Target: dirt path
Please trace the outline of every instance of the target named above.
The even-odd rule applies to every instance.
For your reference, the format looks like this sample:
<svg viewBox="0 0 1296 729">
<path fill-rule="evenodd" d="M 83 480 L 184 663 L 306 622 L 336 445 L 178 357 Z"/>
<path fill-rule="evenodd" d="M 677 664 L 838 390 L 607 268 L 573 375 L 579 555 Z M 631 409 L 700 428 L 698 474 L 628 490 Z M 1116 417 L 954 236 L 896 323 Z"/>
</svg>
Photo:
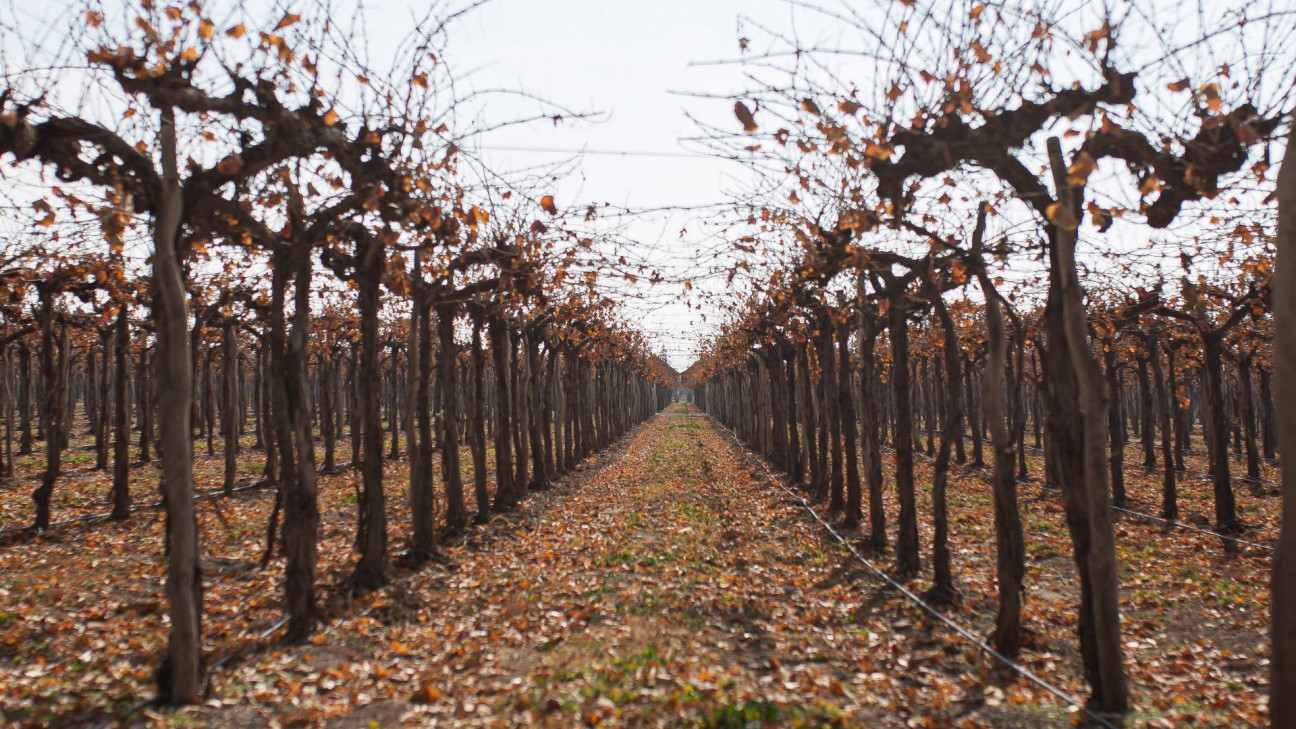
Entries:
<svg viewBox="0 0 1296 729">
<path fill-rule="evenodd" d="M 418 572 L 337 625 L 319 644 L 267 653 L 221 673 L 214 687 L 216 699 L 191 717 L 214 725 L 303 724 L 323 721 L 330 726 L 462 725 L 539 726 L 609 725 L 738 727 L 749 724 L 784 726 L 903 726 L 917 715 L 935 724 L 1065 725 L 1067 712 L 1018 688 L 1013 698 L 1022 705 L 1006 711 L 1002 689 L 983 682 L 989 666 L 959 639 L 934 625 L 827 541 L 798 505 L 755 477 L 754 463 L 705 417 L 674 412 L 658 416 L 629 437 L 617 451 L 568 484 L 531 500 L 520 515 L 453 549 L 459 570 Z"/>
</svg>

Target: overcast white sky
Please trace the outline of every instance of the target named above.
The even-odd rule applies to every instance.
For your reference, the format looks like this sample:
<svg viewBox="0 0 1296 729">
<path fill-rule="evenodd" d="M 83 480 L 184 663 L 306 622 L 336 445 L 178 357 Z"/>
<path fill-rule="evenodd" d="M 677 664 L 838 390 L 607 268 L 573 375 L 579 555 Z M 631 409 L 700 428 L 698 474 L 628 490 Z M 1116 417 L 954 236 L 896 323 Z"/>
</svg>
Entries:
<svg viewBox="0 0 1296 729">
<path fill-rule="evenodd" d="M 736 128 L 731 101 L 693 98 L 679 92 L 736 92 L 745 86 L 739 66 L 689 66 L 694 62 L 737 57 L 744 16 L 782 27 L 791 19 L 791 6 L 781 0 L 662 0 L 650 3 L 609 0 L 493 0 L 452 26 L 448 56 L 456 75 L 475 88 L 519 88 L 575 110 L 605 112 L 603 121 L 502 130 L 483 141 L 491 166 L 508 169 L 563 159 L 564 155 L 501 148 L 588 149 L 576 173 L 556 186 L 559 205 L 608 202 L 634 210 L 723 203 L 745 171 L 733 162 L 709 158 L 683 146 L 679 139 L 699 134 L 697 126 L 685 114 Z M 692 361 L 696 345 L 718 312 L 708 312 L 705 325 L 696 311 L 674 300 L 683 289 L 677 284 L 662 287 L 628 313 L 675 367 L 682 369 Z M 678 272 L 687 271 L 704 231 L 696 213 L 644 215 L 634 220 L 625 232 Z M 368 35 L 374 43 L 402 36 L 421 4 L 407 0 L 378 0 L 364 3 L 373 24 Z M 507 116 L 513 107 L 521 114 L 538 108 L 536 103 L 501 95 L 490 101 L 492 116 Z M 688 156 L 607 155 L 606 151 L 663 153 Z"/>
</svg>

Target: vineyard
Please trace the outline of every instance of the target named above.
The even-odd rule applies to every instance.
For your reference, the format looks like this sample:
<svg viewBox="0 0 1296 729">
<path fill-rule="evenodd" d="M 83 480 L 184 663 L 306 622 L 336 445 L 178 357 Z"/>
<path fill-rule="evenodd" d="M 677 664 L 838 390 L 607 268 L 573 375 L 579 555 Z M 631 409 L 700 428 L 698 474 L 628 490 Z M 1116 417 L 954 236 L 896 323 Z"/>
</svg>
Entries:
<svg viewBox="0 0 1296 729">
<path fill-rule="evenodd" d="M 454 62 L 458 38 L 501 1 L 415 7 L 392 27 L 361 3 L 69 0 L 55 9 L 0 9 L 0 184 L 5 190 L 0 278 L 0 726 L 694 726 L 707 728 L 857 726 L 1296 726 L 1296 499 L 1282 444 L 1296 442 L 1296 166 L 1284 158 L 1296 131 L 1296 8 L 1265 0 L 1125 0 L 1079 8 L 1060 0 L 791 2 L 736 12 L 739 32 L 723 46 L 688 47 L 688 65 L 734 70 L 726 89 L 675 93 L 692 131 L 671 151 L 510 147 L 490 141 L 511 130 L 529 142 L 555 129 L 592 130 L 617 119 L 566 107 L 539 90 L 473 84 Z M 585 154 L 724 165 L 723 201 L 650 206 L 606 203 L 580 172 Z M 672 172 L 661 180 L 623 162 L 624 183 L 691 191 L 706 175 Z M 553 163 L 503 163 L 500 151 L 571 155 Z M 642 75 L 588 59 L 633 87 Z M 650 22 L 623 11 L 634 37 Z"/>
</svg>

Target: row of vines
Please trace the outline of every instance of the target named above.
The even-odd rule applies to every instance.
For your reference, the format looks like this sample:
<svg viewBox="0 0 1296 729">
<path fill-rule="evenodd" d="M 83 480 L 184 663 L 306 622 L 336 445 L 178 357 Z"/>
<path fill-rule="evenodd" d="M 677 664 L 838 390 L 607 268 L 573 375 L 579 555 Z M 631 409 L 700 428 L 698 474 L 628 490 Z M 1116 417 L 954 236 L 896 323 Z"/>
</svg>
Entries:
<svg viewBox="0 0 1296 729">
<path fill-rule="evenodd" d="M 733 107 L 745 134 L 711 133 L 715 147 L 748 150 L 768 172 L 730 233 L 753 264 L 735 273 L 745 283 L 732 315 L 686 375 L 703 407 L 834 515 L 906 582 L 930 568 L 929 603 L 950 606 L 960 595 L 948 502 L 957 468 L 991 466 L 997 610 L 990 645 L 1004 657 L 1019 656 L 1030 629 L 1023 588 L 1028 573 L 1019 492 L 1030 458 L 1043 458 L 1044 497 L 1062 503 L 1079 585 L 1076 630 L 1091 707 L 1119 714 L 1130 709 L 1115 519 L 1132 511 L 1172 527 L 1164 539 L 1203 539 L 1209 550 L 1270 549 L 1273 534 L 1240 516 L 1236 490 L 1245 487 L 1286 524 L 1274 561 L 1270 722 L 1289 726 L 1294 717 L 1290 513 L 1291 467 L 1268 469 L 1296 433 L 1283 409 L 1293 392 L 1291 261 L 1296 243 L 1296 166 L 1287 160 L 1276 178 L 1270 162 L 1290 152 L 1290 22 L 1250 3 L 1164 19 L 1159 4 L 1134 2 L 1075 16 L 1050 3 L 980 3 L 952 10 L 937 3 L 908 3 L 873 14 L 816 7 L 864 39 L 866 52 L 812 45 L 773 31 L 747 46 L 754 85 Z M 1204 448 L 1214 519 L 1184 524 L 1179 499 L 1182 482 L 1199 478 L 1184 462 L 1194 448 Z M 1161 493 L 1132 505 L 1127 478 L 1136 467 L 1158 477 Z M 833 57 L 856 52 L 870 59 L 872 74 L 844 74 Z M 930 484 L 915 478 L 915 458 L 933 460 Z M 932 542 L 920 545 L 920 522 L 930 518 Z M 918 492 L 930 489 L 930 514 L 920 514 Z M 885 493 L 893 493 L 899 512 L 887 514 Z"/>
<path fill-rule="evenodd" d="M 72 440 L 89 434 L 95 467 L 112 473 L 109 520 L 131 519 L 140 509 L 160 505 L 166 514 L 169 639 L 157 677 L 160 700 L 183 705 L 203 697 L 203 553 L 194 502 L 259 487 L 274 488 L 262 564 L 281 551 L 287 641 L 315 636 L 320 620 L 318 476 L 355 468 L 354 565 L 344 588 L 369 592 L 390 582 L 395 548 L 407 567 L 443 559 L 438 541 L 515 507 L 662 407 L 671 372 L 594 287 L 600 259 L 592 240 L 567 232 L 551 195 L 532 194 L 530 181 L 483 179 L 476 159 L 462 160 L 452 129 L 451 77 L 439 56 L 449 18 L 433 14 L 400 45 L 389 69 L 373 71 L 355 56 L 352 37 L 332 23 L 326 7 L 239 20 L 243 7 L 144 2 L 111 13 L 90 5 L 76 17 L 85 47 L 74 82 L 97 91 L 68 93 L 58 66 L 24 68 L 7 78 L 0 110 L 0 148 L 13 166 L 15 198 L 33 197 L 11 216 L 28 231 L 4 247 L 0 403 L 4 421 L 3 471 L 13 477 L 15 454 L 43 453 L 44 469 L 30 499 L 29 523 L 6 528 L 6 539 L 30 539 L 65 521 L 54 507 Z M 392 485 L 384 461 L 408 459 L 409 525 L 387 524 Z M 221 489 L 195 490 L 195 447 L 225 459 Z M 132 491 L 132 473 L 157 459 L 161 493 Z M 463 458 L 471 459 L 472 484 L 464 484 Z"/>
</svg>

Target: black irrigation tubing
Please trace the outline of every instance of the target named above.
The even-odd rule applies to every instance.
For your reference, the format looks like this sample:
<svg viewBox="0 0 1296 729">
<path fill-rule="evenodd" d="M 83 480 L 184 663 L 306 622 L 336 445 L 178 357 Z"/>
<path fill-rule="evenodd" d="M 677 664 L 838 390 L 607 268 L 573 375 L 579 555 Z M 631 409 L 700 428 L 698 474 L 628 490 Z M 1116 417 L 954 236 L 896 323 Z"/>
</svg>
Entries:
<svg viewBox="0 0 1296 729">
<path fill-rule="evenodd" d="M 952 460 L 949 464 L 951 470 L 955 467 L 960 467 L 967 470 L 978 470 L 991 468 L 993 464 L 983 463 L 980 467 L 974 464 L 964 463 L 960 464 Z M 936 461 L 935 457 L 927 455 L 915 449 L 912 454 L 932 462 Z M 1014 478 L 1014 482 L 1019 485 L 1032 483 L 1031 479 Z M 992 485 L 990 479 L 984 474 L 977 474 L 978 479 L 987 484 Z M 895 453 L 894 446 L 885 445 L 881 445 L 882 449 Z"/>
<path fill-rule="evenodd" d="M 50 523 L 43 532 L 57 527 L 109 519 L 112 515 L 111 511 L 99 514 L 93 514 Z M 229 494 L 266 488 L 275 484 L 263 481 L 233 488 Z M 128 513 L 133 514 L 147 510 L 160 509 L 166 504 L 162 500 L 142 505 L 131 507 Z M 18 533 L 36 531 L 32 525 L 25 525 L 0 529 L 0 537 Z M 216 489 L 210 491 L 198 493 L 195 497 L 198 501 L 226 495 L 225 489 Z"/>
<path fill-rule="evenodd" d="M 1150 514 L 1112 504 L 1113 509 L 1136 516 L 1160 522 L 1168 525 L 1186 529 L 1238 544 L 1260 548 L 1272 552 L 1273 546 L 1226 535 L 1221 533 L 1173 520 L 1169 520 Z M 930 461 L 935 461 L 932 457 L 915 450 L 914 455 L 924 458 Z M 889 446 L 882 446 L 893 452 L 894 448 Z M 1209 476 L 1204 472 L 1199 473 L 1203 476 Z"/>
<path fill-rule="evenodd" d="M 1273 485 L 1266 479 L 1257 479 L 1246 476 L 1230 476 L 1230 480 L 1251 484 L 1256 484 L 1268 486 Z M 1197 478 L 1203 478 L 1208 479 L 1213 477 L 1208 471 L 1189 471 L 1185 470 L 1176 472 L 1180 474 Z"/>
<path fill-rule="evenodd" d="M 258 644 L 264 641 L 289 622 L 290 616 L 285 615 L 257 634 L 255 643 Z M 209 681 L 212 673 L 223 667 L 242 653 L 242 646 L 238 646 L 213 663 L 205 679 Z M 341 625 L 344 619 L 340 617 L 325 628 L 319 635 L 328 635 Z M 372 613 L 376 606 L 370 606 L 353 618 L 360 619 Z"/>
<path fill-rule="evenodd" d="M 213 673 L 239 655 L 241 651 L 236 648 L 213 663 L 204 676 L 204 683 L 209 682 Z M 133 715 L 148 706 L 157 703 L 157 698 L 145 698 L 132 705 L 119 719 L 123 720 Z M 269 627 L 259 633 L 256 639 L 258 643 L 264 640 L 288 622 L 289 618 L 285 616 L 275 622 Z"/>
<path fill-rule="evenodd" d="M 265 640 L 290 621 L 290 617 L 285 615 L 257 634 L 256 641 L 258 643 Z M 206 679 L 210 680 L 210 674 L 228 663 L 240 654 L 240 647 L 236 647 L 213 663 Z"/>
<path fill-rule="evenodd" d="M 1112 504 L 1112 509 L 1136 516 L 1160 522 L 1169 525 L 1193 531 L 1231 542 L 1263 549 L 1272 552 L 1274 546 L 1230 536 L 1210 530 L 1138 511 Z"/>
<path fill-rule="evenodd" d="M 769 469 L 761 458 L 756 457 L 757 462 L 765 473 L 769 481 L 777 486 L 784 492 L 798 501 L 828 533 L 847 549 L 853 556 L 886 582 L 929 614 L 989 655 L 1027 679 L 1032 683 L 1073 707 L 1108 729 L 1119 729 L 1115 723 L 1090 709 L 1078 699 L 1033 672 L 1021 664 L 1000 653 L 965 628 L 955 622 L 900 583 L 864 556 L 826 521 L 816 511 L 804 498 L 787 488 Z M 733 431 L 712 418 L 713 422 L 726 431 L 743 450 L 747 450 Z"/>
<path fill-rule="evenodd" d="M 205 683 L 210 681 L 212 674 L 240 654 L 240 650 L 236 648 L 213 663 L 204 678 Z M 256 639 L 258 643 L 264 640 L 288 622 L 289 618 L 286 616 L 272 623 L 269 627 L 258 633 Z M 145 698 L 134 704 L 120 718 L 124 720 L 150 705 L 156 703 L 156 698 Z"/>
<path fill-rule="evenodd" d="M 1261 478 L 1257 479 L 1246 476 L 1231 476 L 1231 479 L 1247 483 L 1266 485 L 1273 485 L 1269 480 Z M 1211 478 L 1211 473 L 1204 471 L 1197 471 L 1177 470 L 1176 473 L 1184 475 L 1202 478 Z M 1033 445 L 1025 445 L 1025 449 L 1043 454 L 1044 449 Z M 1262 460 L 1272 464 L 1276 464 L 1280 463 L 1279 459 L 1272 459 L 1262 456 Z M 1191 453 L 1201 453 L 1196 449 L 1187 449 Z M 1242 465 L 1240 462 L 1231 465 Z"/>
</svg>

